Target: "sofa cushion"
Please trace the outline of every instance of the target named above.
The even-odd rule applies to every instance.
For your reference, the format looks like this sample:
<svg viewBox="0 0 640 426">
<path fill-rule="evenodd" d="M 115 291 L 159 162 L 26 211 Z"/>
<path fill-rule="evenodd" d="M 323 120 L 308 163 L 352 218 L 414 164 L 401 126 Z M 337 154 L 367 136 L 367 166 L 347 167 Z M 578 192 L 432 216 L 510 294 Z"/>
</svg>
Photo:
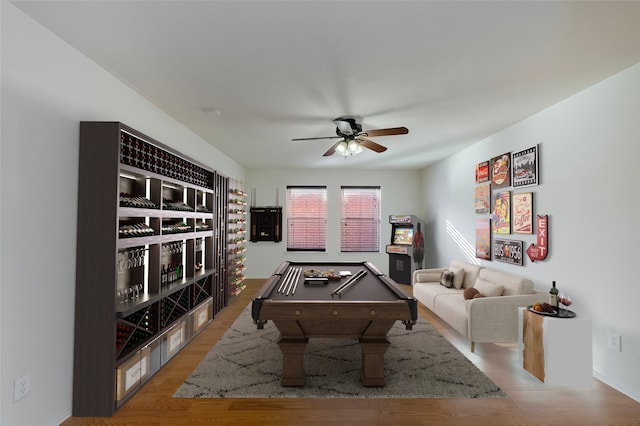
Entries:
<svg viewBox="0 0 640 426">
<path fill-rule="evenodd" d="M 467 337 L 468 329 L 468 317 L 466 305 L 466 301 L 460 295 L 461 291 L 458 290 L 456 293 L 439 294 L 436 303 L 436 314 L 452 327 L 463 335 Z M 440 288 L 445 289 L 439 286 Z"/>
<path fill-rule="evenodd" d="M 463 293 L 463 296 L 465 300 L 471 299 L 477 294 L 479 294 L 479 292 L 476 288 L 472 287 L 472 288 L 465 289 Z"/>
<path fill-rule="evenodd" d="M 449 271 L 453 268 L 463 268 L 465 272 L 462 285 L 462 288 L 469 288 L 473 287 L 479 273 L 483 269 L 481 266 L 458 260 L 452 260 L 449 267 Z"/>
<path fill-rule="evenodd" d="M 454 275 L 453 283 L 453 287 L 457 289 L 461 289 L 463 284 L 463 281 L 465 277 L 465 270 L 462 268 L 456 267 L 452 267 L 451 266 L 450 271 L 452 271 Z"/>
<path fill-rule="evenodd" d="M 442 272 L 446 270 L 446 268 L 436 268 L 432 269 L 428 269 L 416 270 L 413 277 L 415 283 L 434 282 L 439 282 Z"/>
<path fill-rule="evenodd" d="M 481 278 L 478 278 L 474 286 L 478 291 L 481 294 L 486 297 L 502 296 L 504 291 L 504 287 L 503 285 L 490 282 Z"/>
<path fill-rule="evenodd" d="M 455 272 L 446 270 L 441 273 L 440 282 L 441 285 L 447 288 L 452 288 L 454 285 L 454 273 Z"/>
<path fill-rule="evenodd" d="M 426 306 L 430 310 L 437 313 L 437 301 L 440 295 L 447 294 L 456 294 L 464 303 L 464 301 L 460 295 L 462 292 L 453 288 L 446 288 L 437 282 L 425 283 L 415 283 L 413 289 L 413 296 Z"/>
<path fill-rule="evenodd" d="M 479 277 L 486 281 L 501 285 L 505 288 L 502 295 L 508 296 L 526 294 L 534 294 L 534 289 L 533 282 L 528 279 L 490 269 L 482 269 L 479 273 Z"/>
</svg>

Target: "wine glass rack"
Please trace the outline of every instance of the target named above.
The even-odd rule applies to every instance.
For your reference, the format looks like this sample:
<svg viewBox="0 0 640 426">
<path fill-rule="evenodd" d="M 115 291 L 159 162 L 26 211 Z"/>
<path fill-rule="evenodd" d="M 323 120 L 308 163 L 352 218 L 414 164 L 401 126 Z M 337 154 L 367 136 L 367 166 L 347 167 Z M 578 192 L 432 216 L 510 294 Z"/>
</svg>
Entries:
<svg viewBox="0 0 640 426">
<path fill-rule="evenodd" d="M 110 416 L 226 306 L 235 286 L 229 290 L 228 263 L 229 242 L 228 227 L 229 179 L 124 124 L 116 122 L 81 122 L 80 127 L 80 160 L 79 164 L 76 310 L 73 416 Z"/>
</svg>

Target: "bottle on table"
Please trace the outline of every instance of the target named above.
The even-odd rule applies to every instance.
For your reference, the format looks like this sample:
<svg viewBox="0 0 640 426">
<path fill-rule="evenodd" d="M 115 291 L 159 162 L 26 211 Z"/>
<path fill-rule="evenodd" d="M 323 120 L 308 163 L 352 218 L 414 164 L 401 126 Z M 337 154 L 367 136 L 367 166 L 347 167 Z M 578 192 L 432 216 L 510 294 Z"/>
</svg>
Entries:
<svg viewBox="0 0 640 426">
<path fill-rule="evenodd" d="M 556 283 L 554 280 L 552 283 L 552 288 L 550 289 L 549 296 L 549 305 L 550 305 L 555 308 L 558 308 L 558 290 L 556 287 Z"/>
</svg>

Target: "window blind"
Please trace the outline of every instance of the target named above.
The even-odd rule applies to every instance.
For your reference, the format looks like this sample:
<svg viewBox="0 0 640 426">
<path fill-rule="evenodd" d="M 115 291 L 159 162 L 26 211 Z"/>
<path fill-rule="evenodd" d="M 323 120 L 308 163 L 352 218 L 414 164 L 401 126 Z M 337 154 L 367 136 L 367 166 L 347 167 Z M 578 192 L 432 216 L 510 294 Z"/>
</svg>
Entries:
<svg viewBox="0 0 640 426">
<path fill-rule="evenodd" d="M 346 187 L 341 187 L 341 230 L 340 235 L 342 252 L 379 252 L 380 248 L 380 187 Z"/>
<path fill-rule="evenodd" d="M 326 251 L 326 187 L 312 186 L 287 186 L 287 251 Z"/>
</svg>

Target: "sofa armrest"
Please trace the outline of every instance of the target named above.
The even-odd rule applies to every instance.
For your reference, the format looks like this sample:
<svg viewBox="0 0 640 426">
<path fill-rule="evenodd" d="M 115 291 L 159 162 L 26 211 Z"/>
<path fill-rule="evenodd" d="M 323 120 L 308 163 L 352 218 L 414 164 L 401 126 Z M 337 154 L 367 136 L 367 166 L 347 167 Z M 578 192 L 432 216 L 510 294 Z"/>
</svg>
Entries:
<svg viewBox="0 0 640 426">
<path fill-rule="evenodd" d="M 446 268 L 432 268 L 430 269 L 419 269 L 414 271 L 412 279 L 413 284 L 417 283 L 428 282 L 439 282 L 442 272 L 446 270 Z"/>
<path fill-rule="evenodd" d="M 490 297 L 467 300 L 468 320 L 468 337 L 471 342 L 516 342 L 518 338 L 518 308 L 531 305 L 537 302 L 544 302 L 548 296 L 546 293 L 536 293 L 532 294 Z"/>
</svg>

